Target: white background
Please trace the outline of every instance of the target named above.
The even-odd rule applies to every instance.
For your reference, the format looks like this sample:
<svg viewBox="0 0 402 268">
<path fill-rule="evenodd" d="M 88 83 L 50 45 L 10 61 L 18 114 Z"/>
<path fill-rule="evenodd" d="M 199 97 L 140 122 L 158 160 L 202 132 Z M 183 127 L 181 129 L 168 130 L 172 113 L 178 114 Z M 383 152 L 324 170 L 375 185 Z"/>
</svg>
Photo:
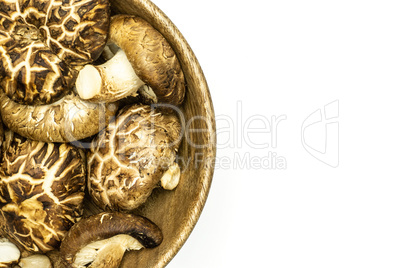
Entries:
<svg viewBox="0 0 402 268">
<path fill-rule="evenodd" d="M 311 268 L 402 267 L 402 182 L 401 169 L 402 107 L 401 103 L 402 77 L 402 4 L 398 1 L 314 1 L 210 0 L 196 1 L 174 0 L 154 0 L 180 30 L 194 51 L 203 69 L 209 85 L 217 118 L 218 139 L 217 164 L 208 200 L 198 223 L 184 246 L 167 268 L 224 268 L 228 267 Z M 339 116 L 325 133 L 325 124 L 317 124 L 305 131 L 306 138 L 302 139 L 302 124 L 311 114 L 330 103 L 339 105 L 330 107 L 334 114 L 338 108 Z M 314 149 L 332 148 L 329 157 L 333 167 L 312 156 L 304 146 L 303 141 Z M 281 161 L 286 160 L 285 169 L 274 168 L 280 164 L 258 166 L 258 160 L 267 161 L 269 153 L 274 153 Z M 276 125 L 275 147 L 267 124 L 272 122 L 272 117 L 287 117 Z M 339 148 L 339 166 L 336 162 L 338 153 L 333 147 Z M 239 160 L 252 162 L 238 164 Z"/>
</svg>

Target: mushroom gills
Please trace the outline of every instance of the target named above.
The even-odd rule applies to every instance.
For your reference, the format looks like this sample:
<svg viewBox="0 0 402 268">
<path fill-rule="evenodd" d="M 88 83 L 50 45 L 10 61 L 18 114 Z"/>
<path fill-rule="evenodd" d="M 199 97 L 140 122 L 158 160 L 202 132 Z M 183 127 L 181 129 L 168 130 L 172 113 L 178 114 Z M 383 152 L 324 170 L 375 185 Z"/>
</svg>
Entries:
<svg viewBox="0 0 402 268">
<path fill-rule="evenodd" d="M 111 59 L 117 52 L 120 48 L 115 44 L 110 42 L 105 46 L 103 51 L 102 52 L 102 58 L 107 61 Z"/>
<path fill-rule="evenodd" d="M 124 255 L 125 251 L 134 250 L 139 250 L 144 247 L 138 240 L 131 236 L 126 234 L 120 234 L 110 238 L 97 241 L 89 244 L 83 248 L 76 254 L 75 259 L 73 266 L 75 268 L 80 268 L 91 267 L 95 268 L 107 267 L 109 268 L 118 267 Z"/>
<path fill-rule="evenodd" d="M 101 102 L 111 102 L 116 101 L 127 96 L 135 94 L 140 87 L 145 84 L 137 75 L 134 70 L 126 55 L 122 49 L 118 49 L 115 55 L 108 61 L 98 66 L 87 65 L 79 72 L 76 83 L 76 88 L 80 97 L 85 100 Z"/>
<path fill-rule="evenodd" d="M 154 104 L 158 103 L 158 100 L 156 95 L 153 90 L 150 86 L 146 84 L 139 88 L 138 92 L 139 93 L 135 95 L 139 95 L 141 102 L 141 103 L 148 104 Z"/>
</svg>

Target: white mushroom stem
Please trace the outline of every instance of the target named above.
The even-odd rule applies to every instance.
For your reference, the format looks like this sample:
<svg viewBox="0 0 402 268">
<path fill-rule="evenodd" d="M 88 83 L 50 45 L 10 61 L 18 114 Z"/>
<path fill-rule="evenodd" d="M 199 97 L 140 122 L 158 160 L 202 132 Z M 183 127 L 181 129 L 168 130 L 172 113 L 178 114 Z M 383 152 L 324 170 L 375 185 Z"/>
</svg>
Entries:
<svg viewBox="0 0 402 268">
<path fill-rule="evenodd" d="M 11 267 L 12 264 L 16 264 L 20 258 L 20 252 L 18 248 L 15 245 L 4 238 L 0 238 L 0 267 Z"/>
<path fill-rule="evenodd" d="M 50 259 L 45 255 L 36 254 L 28 257 L 22 258 L 18 264 L 21 268 L 31 268 L 35 267 L 46 268 L 52 268 L 52 265 Z"/>
<path fill-rule="evenodd" d="M 113 57 L 102 65 L 95 66 L 93 65 L 87 65 L 79 72 L 76 83 L 76 88 L 80 97 L 85 100 L 99 102 L 113 102 L 132 94 L 136 92 L 141 86 L 145 84 L 137 75 L 123 50 L 119 49 Z"/>
<path fill-rule="evenodd" d="M 83 248 L 76 254 L 74 263 L 72 267 L 79 268 L 91 267 L 101 268 L 105 267 L 110 268 L 115 268 L 119 267 L 119 265 L 124 255 L 125 251 L 130 250 L 139 250 L 144 247 L 138 240 L 129 235 L 124 234 L 120 234 L 107 239 L 102 240 L 94 242 L 88 245 Z M 92 264 L 89 267 L 88 264 Z"/>
<path fill-rule="evenodd" d="M 172 190 L 176 188 L 179 182 L 180 178 L 180 174 L 181 174 L 179 165 L 176 163 L 173 164 L 173 165 L 169 167 L 169 168 L 163 175 L 161 179 L 161 185 L 164 189 L 168 190 Z"/>
</svg>

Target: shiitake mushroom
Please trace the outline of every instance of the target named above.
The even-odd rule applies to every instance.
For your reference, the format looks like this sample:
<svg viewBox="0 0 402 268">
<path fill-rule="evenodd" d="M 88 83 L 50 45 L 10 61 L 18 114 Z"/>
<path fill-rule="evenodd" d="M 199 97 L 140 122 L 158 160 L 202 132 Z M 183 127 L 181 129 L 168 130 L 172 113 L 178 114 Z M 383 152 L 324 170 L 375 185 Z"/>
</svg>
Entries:
<svg viewBox="0 0 402 268">
<path fill-rule="evenodd" d="M 178 106 L 183 102 L 185 95 L 185 81 L 183 72 L 179 61 L 174 51 L 166 39 L 154 28 L 147 22 L 139 16 L 125 15 L 120 14 L 111 17 L 108 45 L 104 48 L 107 55 L 108 61 L 100 65 L 86 65 L 79 73 L 76 84 L 77 91 L 81 98 L 91 101 L 100 102 L 106 102 L 115 101 L 129 95 L 135 94 L 140 87 L 146 84 L 157 98 L 158 103 L 163 103 Z"/>
<path fill-rule="evenodd" d="M 90 150 L 87 155 L 88 167 L 88 191 L 93 201 L 103 210 L 131 211 L 145 202 L 154 189 L 163 178 L 162 185 L 169 189 L 175 188 L 180 177 L 180 169 L 176 162 L 176 155 L 181 139 L 181 123 L 179 117 L 174 113 L 168 113 L 164 110 L 160 110 L 147 105 L 136 104 L 123 108 L 112 122 L 103 130 L 98 135 L 94 140 Z"/>
<path fill-rule="evenodd" d="M 2 151 L 0 169 L 0 220 L 2 228 L 6 235 L 27 251 L 45 253 L 59 247 L 61 241 L 72 225 L 79 221 L 83 214 L 83 206 L 85 183 L 85 155 L 83 151 L 65 143 L 47 143 L 30 140 L 8 130 L 5 135 Z"/>
<path fill-rule="evenodd" d="M 121 261 L 126 250 L 138 250 L 142 248 L 153 248 L 159 245 L 163 239 L 162 233 L 158 226 L 148 219 L 141 216 L 117 212 L 102 212 L 83 219 L 72 227 L 61 244 L 60 251 L 61 258 L 69 267 L 82 268 L 86 267 L 101 268 L 117 268 Z"/>
</svg>

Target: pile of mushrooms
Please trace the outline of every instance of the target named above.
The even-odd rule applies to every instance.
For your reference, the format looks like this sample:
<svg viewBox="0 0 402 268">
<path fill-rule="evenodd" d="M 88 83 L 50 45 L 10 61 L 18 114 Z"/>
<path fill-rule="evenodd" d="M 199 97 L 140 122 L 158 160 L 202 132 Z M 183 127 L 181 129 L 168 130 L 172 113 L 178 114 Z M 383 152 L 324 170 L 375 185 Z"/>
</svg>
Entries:
<svg viewBox="0 0 402 268">
<path fill-rule="evenodd" d="M 110 16 L 109 0 L 31 1 L 0 0 L 0 232 L 0 267 L 52 267 L 52 252 L 59 252 L 57 265 L 69 267 L 118 267 L 126 251 L 157 247 L 163 240 L 162 230 L 151 220 L 141 215 L 134 215 L 133 211 L 144 204 L 156 187 L 173 191 L 180 182 L 180 170 L 176 157 L 181 142 L 183 119 L 171 108 L 180 106 L 184 101 L 186 86 L 180 63 L 169 43 L 156 29 L 139 16 L 121 15 Z M 86 199 L 98 207 L 98 211 L 84 217 Z"/>
</svg>

